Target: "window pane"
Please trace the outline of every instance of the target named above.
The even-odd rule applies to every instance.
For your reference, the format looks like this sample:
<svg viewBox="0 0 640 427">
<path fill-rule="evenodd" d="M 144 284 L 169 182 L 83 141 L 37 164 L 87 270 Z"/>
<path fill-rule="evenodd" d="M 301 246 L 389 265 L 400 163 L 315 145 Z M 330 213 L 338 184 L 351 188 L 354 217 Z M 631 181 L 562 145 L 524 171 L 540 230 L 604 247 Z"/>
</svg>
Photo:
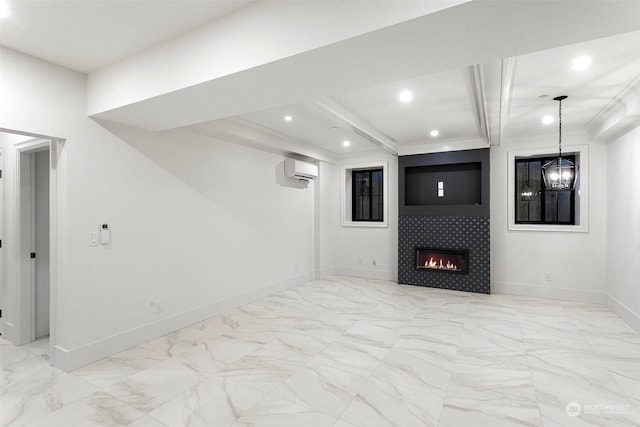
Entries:
<svg viewBox="0 0 640 427">
<path fill-rule="evenodd" d="M 377 196 L 381 196 L 382 194 L 382 190 L 383 186 L 382 185 L 383 177 L 382 170 L 377 170 L 379 171 L 372 171 L 372 192 L 371 190 L 372 195 Z"/>
<path fill-rule="evenodd" d="M 557 214 L 558 222 L 566 223 L 570 223 L 572 221 L 571 214 L 571 191 L 558 191 L 558 197 Z"/>
<path fill-rule="evenodd" d="M 369 212 L 370 206 L 369 202 L 370 202 L 368 197 L 359 197 L 359 212 L 358 219 L 363 220 L 369 220 Z"/>
<path fill-rule="evenodd" d="M 356 190 L 356 196 L 368 195 L 370 190 L 370 177 L 368 173 L 362 172 L 360 171 L 355 174 Z"/>
<path fill-rule="evenodd" d="M 383 221 L 383 173 L 382 169 L 375 169 L 371 170 L 364 170 L 352 171 L 352 221 Z"/>
<path fill-rule="evenodd" d="M 383 206 L 382 204 L 383 200 L 382 196 L 373 196 L 372 199 L 372 215 L 371 219 L 375 221 L 382 221 L 383 219 Z"/>
<path fill-rule="evenodd" d="M 557 191 L 545 191 L 545 222 L 553 223 L 557 222 Z"/>
<path fill-rule="evenodd" d="M 575 224 L 574 191 L 545 191 L 542 176 L 542 165 L 552 159 L 548 157 L 538 157 L 536 158 L 522 158 L 516 159 L 515 168 L 515 185 L 516 191 L 515 208 L 515 223 L 546 224 Z M 575 162 L 575 155 L 566 157 Z"/>
<path fill-rule="evenodd" d="M 532 192 L 538 194 L 535 198 L 529 202 L 529 221 L 533 222 L 537 222 L 541 221 L 542 216 L 542 199 L 541 194 L 543 190 L 542 172 L 541 168 L 542 162 L 538 160 L 528 162 L 528 177 L 529 187 Z"/>
<path fill-rule="evenodd" d="M 529 207 L 527 201 L 522 200 L 521 194 L 525 189 L 528 179 L 528 162 L 516 162 L 516 222 L 524 222 L 529 221 Z"/>
</svg>

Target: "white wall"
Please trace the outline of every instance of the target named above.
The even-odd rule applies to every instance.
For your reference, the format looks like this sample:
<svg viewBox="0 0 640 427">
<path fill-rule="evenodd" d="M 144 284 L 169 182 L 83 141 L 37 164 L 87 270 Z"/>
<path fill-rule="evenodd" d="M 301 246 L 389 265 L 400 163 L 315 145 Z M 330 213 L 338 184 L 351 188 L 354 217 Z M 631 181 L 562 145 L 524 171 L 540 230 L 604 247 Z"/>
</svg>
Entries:
<svg viewBox="0 0 640 427">
<path fill-rule="evenodd" d="M 319 162 L 319 179 L 314 183 L 315 201 L 315 219 L 314 223 L 315 227 L 314 239 L 315 247 L 315 272 L 317 278 L 323 278 L 335 274 L 335 269 L 336 261 L 335 257 L 336 235 L 338 231 L 339 224 L 339 209 L 340 199 L 339 192 L 336 193 L 337 183 L 339 180 L 338 170 L 341 169 L 333 163 Z"/>
<path fill-rule="evenodd" d="M 287 286 L 307 280 L 313 276 L 313 183 L 304 189 L 281 178 L 284 157 L 177 131 L 158 134 L 146 133 L 123 128 L 105 128 L 85 117 L 85 76 L 2 48 L 0 127 L 66 138 L 59 166 L 60 208 L 58 215 L 59 251 L 54 353 L 54 364 L 64 369 L 72 369 Z M 112 244 L 90 247 L 88 232 L 97 231 L 101 223 L 108 223 L 112 231 Z M 161 301 L 162 313 L 155 313 L 149 301 Z"/>
<path fill-rule="evenodd" d="M 640 257 L 640 167 L 640 126 L 630 132 L 609 143 L 607 147 L 608 170 L 607 181 L 609 185 L 607 204 L 608 208 L 607 269 L 606 289 L 609 306 L 613 309 L 635 329 L 640 333 L 640 265 L 638 261 Z"/>
<path fill-rule="evenodd" d="M 388 227 L 361 227 L 343 226 L 337 219 L 334 251 L 335 267 L 335 273 L 343 275 L 350 275 L 385 280 L 397 280 L 398 217 L 397 178 L 398 174 L 397 157 L 379 151 L 362 153 L 341 157 L 339 163 L 335 168 L 334 196 L 337 201 L 334 210 L 340 219 L 344 207 L 343 202 L 340 198 L 342 181 L 340 177 L 342 165 L 357 165 L 358 163 L 385 162 L 389 164 L 388 173 L 386 177 L 389 186 L 388 209 Z M 372 265 L 374 260 L 380 260 L 381 264 L 377 266 Z"/>
<path fill-rule="evenodd" d="M 500 146 L 491 146 L 491 292 L 516 294 L 605 304 L 605 269 L 604 264 L 606 257 L 606 204 L 601 202 L 606 199 L 606 181 L 607 157 L 606 146 L 592 143 L 589 147 L 589 165 L 581 164 L 581 173 L 589 173 L 589 232 L 573 232 L 508 231 L 508 209 L 513 209 L 507 202 L 507 179 L 508 153 L 509 149 L 525 149 L 549 146 L 549 141 L 532 141 L 506 141 Z M 589 143 L 586 136 L 568 136 L 565 150 L 570 150 L 569 146 Z M 551 281 L 545 281 L 545 273 L 551 273 Z"/>
</svg>

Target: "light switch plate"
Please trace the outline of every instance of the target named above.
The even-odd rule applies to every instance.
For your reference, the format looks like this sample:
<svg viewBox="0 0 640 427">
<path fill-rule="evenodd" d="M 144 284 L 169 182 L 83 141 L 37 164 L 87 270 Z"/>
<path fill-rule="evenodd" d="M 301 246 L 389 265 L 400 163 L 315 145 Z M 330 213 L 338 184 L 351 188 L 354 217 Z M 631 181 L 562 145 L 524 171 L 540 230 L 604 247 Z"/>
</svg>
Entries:
<svg viewBox="0 0 640 427">
<path fill-rule="evenodd" d="M 100 228 L 100 242 L 101 244 L 106 245 L 110 243 L 110 229 L 108 225 L 106 224 L 102 224 Z"/>
<path fill-rule="evenodd" d="M 98 236 L 98 232 L 89 232 L 89 246 L 98 246 L 99 244 Z"/>
</svg>

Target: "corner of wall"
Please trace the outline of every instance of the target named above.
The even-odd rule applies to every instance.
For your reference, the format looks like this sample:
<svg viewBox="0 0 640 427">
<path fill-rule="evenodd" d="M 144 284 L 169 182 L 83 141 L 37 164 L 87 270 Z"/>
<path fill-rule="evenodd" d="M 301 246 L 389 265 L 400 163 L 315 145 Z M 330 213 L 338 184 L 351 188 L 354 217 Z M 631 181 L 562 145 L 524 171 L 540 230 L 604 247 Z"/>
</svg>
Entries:
<svg viewBox="0 0 640 427">
<path fill-rule="evenodd" d="M 606 296 L 606 302 L 607 306 L 613 310 L 617 314 L 637 332 L 640 334 L 640 314 L 635 312 L 630 308 L 620 301 L 607 293 Z"/>
</svg>

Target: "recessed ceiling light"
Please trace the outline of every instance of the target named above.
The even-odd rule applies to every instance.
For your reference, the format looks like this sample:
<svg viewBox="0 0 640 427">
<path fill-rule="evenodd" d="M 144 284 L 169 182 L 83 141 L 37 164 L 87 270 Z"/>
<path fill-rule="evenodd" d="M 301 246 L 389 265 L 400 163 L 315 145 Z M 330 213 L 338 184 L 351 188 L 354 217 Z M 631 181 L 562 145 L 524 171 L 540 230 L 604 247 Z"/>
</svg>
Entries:
<svg viewBox="0 0 640 427">
<path fill-rule="evenodd" d="M 8 3 L 6 1 L 0 0 L 0 19 L 6 18 L 6 17 L 10 16 L 11 13 L 10 10 Z"/>
<path fill-rule="evenodd" d="M 291 115 L 285 115 L 284 118 L 285 121 L 290 122 L 294 119 L 293 118 Z"/>
<path fill-rule="evenodd" d="M 430 135 L 433 137 L 435 137 L 439 136 L 439 131 L 434 129 L 430 131 Z"/>
<path fill-rule="evenodd" d="M 542 122 L 544 124 L 550 124 L 554 122 L 554 116 L 550 115 L 545 115 L 544 117 L 543 115 Z"/>
<path fill-rule="evenodd" d="M 583 56 L 576 58 L 572 61 L 571 65 L 571 69 L 574 70 L 579 71 L 584 70 L 590 66 L 591 62 L 591 57 L 586 56 Z"/>
<path fill-rule="evenodd" d="M 351 144 L 352 143 L 348 140 L 344 140 L 342 143 L 343 147 L 349 147 Z"/>
<path fill-rule="evenodd" d="M 399 93 L 398 98 L 399 101 L 405 103 L 409 103 L 413 98 L 413 93 L 409 90 L 404 90 Z"/>
</svg>

